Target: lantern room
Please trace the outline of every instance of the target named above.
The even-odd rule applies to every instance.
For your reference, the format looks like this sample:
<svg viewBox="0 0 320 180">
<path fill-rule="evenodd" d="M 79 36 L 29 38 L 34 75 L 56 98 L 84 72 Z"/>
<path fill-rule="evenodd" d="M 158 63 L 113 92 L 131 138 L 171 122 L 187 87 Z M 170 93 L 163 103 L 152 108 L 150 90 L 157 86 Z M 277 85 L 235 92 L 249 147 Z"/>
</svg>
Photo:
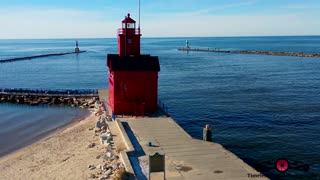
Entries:
<svg viewBox="0 0 320 180">
<path fill-rule="evenodd" d="M 122 28 L 118 29 L 118 54 L 121 56 L 129 56 L 131 55 L 135 56 L 139 56 L 140 54 L 140 38 L 141 34 L 140 33 L 140 29 L 136 29 L 136 21 L 131 18 L 129 12 L 128 14 L 122 22 Z"/>
</svg>

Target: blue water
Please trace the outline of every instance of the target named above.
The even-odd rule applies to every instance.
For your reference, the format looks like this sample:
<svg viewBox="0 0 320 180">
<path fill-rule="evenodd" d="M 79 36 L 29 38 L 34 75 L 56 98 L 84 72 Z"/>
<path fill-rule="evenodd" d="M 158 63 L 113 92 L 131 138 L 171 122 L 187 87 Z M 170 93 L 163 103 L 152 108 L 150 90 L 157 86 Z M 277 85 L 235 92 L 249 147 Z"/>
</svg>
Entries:
<svg viewBox="0 0 320 180">
<path fill-rule="evenodd" d="M 74 121 L 84 117 L 88 114 L 88 110 L 82 110 L 78 108 L 65 107 L 59 106 L 52 106 L 44 105 L 38 106 L 20 105 L 14 104 L 2 103 L 0 106 L 0 157 L 5 155 L 36 141 L 64 126 Z"/>
<path fill-rule="evenodd" d="M 300 37 L 251 37 L 207 38 L 142 38 L 142 52 L 160 56 L 161 71 L 159 75 L 159 98 L 168 105 L 170 115 L 190 134 L 196 138 L 202 138 L 202 129 L 205 124 L 211 124 L 213 128 L 213 140 L 219 143 L 271 178 L 280 176 L 273 166 L 274 162 L 279 158 L 286 158 L 292 161 L 299 161 L 299 164 L 310 164 L 309 171 L 289 169 L 286 175 L 296 175 L 295 179 L 309 178 L 320 173 L 320 120 L 320 58 L 311 58 L 233 54 L 227 54 L 196 52 L 180 52 L 175 49 L 179 46 L 184 46 L 187 39 L 192 47 L 269 51 L 278 51 L 316 53 L 320 53 L 320 36 Z M 79 39 L 80 49 L 89 51 L 82 54 L 61 56 L 9 63 L 0 64 L 0 88 L 45 88 L 68 89 L 108 88 L 107 79 L 106 54 L 111 53 L 117 53 L 117 39 Z M 0 40 L 0 59 L 30 55 L 73 50 L 75 39 L 63 39 L 61 40 Z M 2 115 L 1 122 L 9 115 Z"/>
</svg>

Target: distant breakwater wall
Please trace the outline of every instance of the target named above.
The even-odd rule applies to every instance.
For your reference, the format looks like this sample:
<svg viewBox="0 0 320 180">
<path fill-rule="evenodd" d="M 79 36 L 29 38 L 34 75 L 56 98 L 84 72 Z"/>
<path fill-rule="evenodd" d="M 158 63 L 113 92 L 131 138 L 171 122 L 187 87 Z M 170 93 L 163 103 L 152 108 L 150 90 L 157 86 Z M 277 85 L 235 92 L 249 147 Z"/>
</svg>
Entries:
<svg viewBox="0 0 320 180">
<path fill-rule="evenodd" d="M 0 63 L 5 63 L 18 61 L 29 60 L 37 58 L 47 57 L 54 56 L 59 56 L 71 54 L 76 54 L 85 52 L 87 51 L 81 51 L 77 52 L 64 52 L 52 53 L 37 55 L 33 56 L 19 57 L 6 59 L 2 59 L 2 61 L 0 58 Z"/>
<path fill-rule="evenodd" d="M 283 56 L 288 56 L 307 57 L 320 57 L 320 52 L 319 54 L 315 53 L 311 53 L 295 52 L 281 52 L 263 51 L 259 51 L 241 50 L 226 50 L 214 49 L 206 48 L 208 49 L 202 48 L 189 48 L 186 47 L 182 48 L 178 48 L 179 51 L 188 51 L 207 52 L 211 52 L 222 53 L 226 53 L 245 54 L 251 54 L 264 55 Z"/>
<path fill-rule="evenodd" d="M 43 104 L 56 105 L 77 106 L 83 108 L 94 108 L 96 101 L 99 101 L 98 94 L 97 90 L 46 90 L 24 89 L 0 89 L 0 103 L 6 103 L 4 102 L 10 103 L 23 104 L 36 105 Z"/>
</svg>

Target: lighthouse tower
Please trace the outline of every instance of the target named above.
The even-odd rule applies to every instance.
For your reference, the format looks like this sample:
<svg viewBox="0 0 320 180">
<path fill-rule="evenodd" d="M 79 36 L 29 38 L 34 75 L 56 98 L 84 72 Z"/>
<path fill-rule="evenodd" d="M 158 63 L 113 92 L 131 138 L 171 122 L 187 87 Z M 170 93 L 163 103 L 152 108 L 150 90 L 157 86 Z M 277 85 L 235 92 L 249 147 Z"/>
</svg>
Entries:
<svg viewBox="0 0 320 180">
<path fill-rule="evenodd" d="M 122 22 L 122 28 L 118 29 L 118 54 L 107 54 L 107 65 L 109 69 L 109 105 L 112 111 L 116 115 L 126 115 L 143 116 L 147 113 L 152 113 L 157 110 L 158 92 L 158 73 L 160 70 L 159 60 L 157 56 L 143 55 L 140 54 L 140 36 L 141 38 L 140 28 L 136 28 L 136 22 L 128 14 Z"/>
</svg>

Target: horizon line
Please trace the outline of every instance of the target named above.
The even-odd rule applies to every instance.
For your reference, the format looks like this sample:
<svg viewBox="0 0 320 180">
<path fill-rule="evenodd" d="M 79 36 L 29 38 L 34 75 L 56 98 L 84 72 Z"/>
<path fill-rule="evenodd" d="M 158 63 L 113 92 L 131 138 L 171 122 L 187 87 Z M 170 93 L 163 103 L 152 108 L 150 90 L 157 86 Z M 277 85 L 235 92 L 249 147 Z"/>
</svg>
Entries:
<svg viewBox="0 0 320 180">
<path fill-rule="evenodd" d="M 254 37 L 309 37 L 320 36 L 320 34 L 316 35 L 257 35 L 233 36 L 165 36 L 161 37 L 157 36 L 149 36 L 143 37 L 142 35 L 141 39 L 144 38 L 227 38 Z M 0 40 L 60 40 L 77 39 L 115 39 L 118 37 L 72 37 L 64 38 L 58 37 L 56 38 L 0 38 Z"/>
</svg>

